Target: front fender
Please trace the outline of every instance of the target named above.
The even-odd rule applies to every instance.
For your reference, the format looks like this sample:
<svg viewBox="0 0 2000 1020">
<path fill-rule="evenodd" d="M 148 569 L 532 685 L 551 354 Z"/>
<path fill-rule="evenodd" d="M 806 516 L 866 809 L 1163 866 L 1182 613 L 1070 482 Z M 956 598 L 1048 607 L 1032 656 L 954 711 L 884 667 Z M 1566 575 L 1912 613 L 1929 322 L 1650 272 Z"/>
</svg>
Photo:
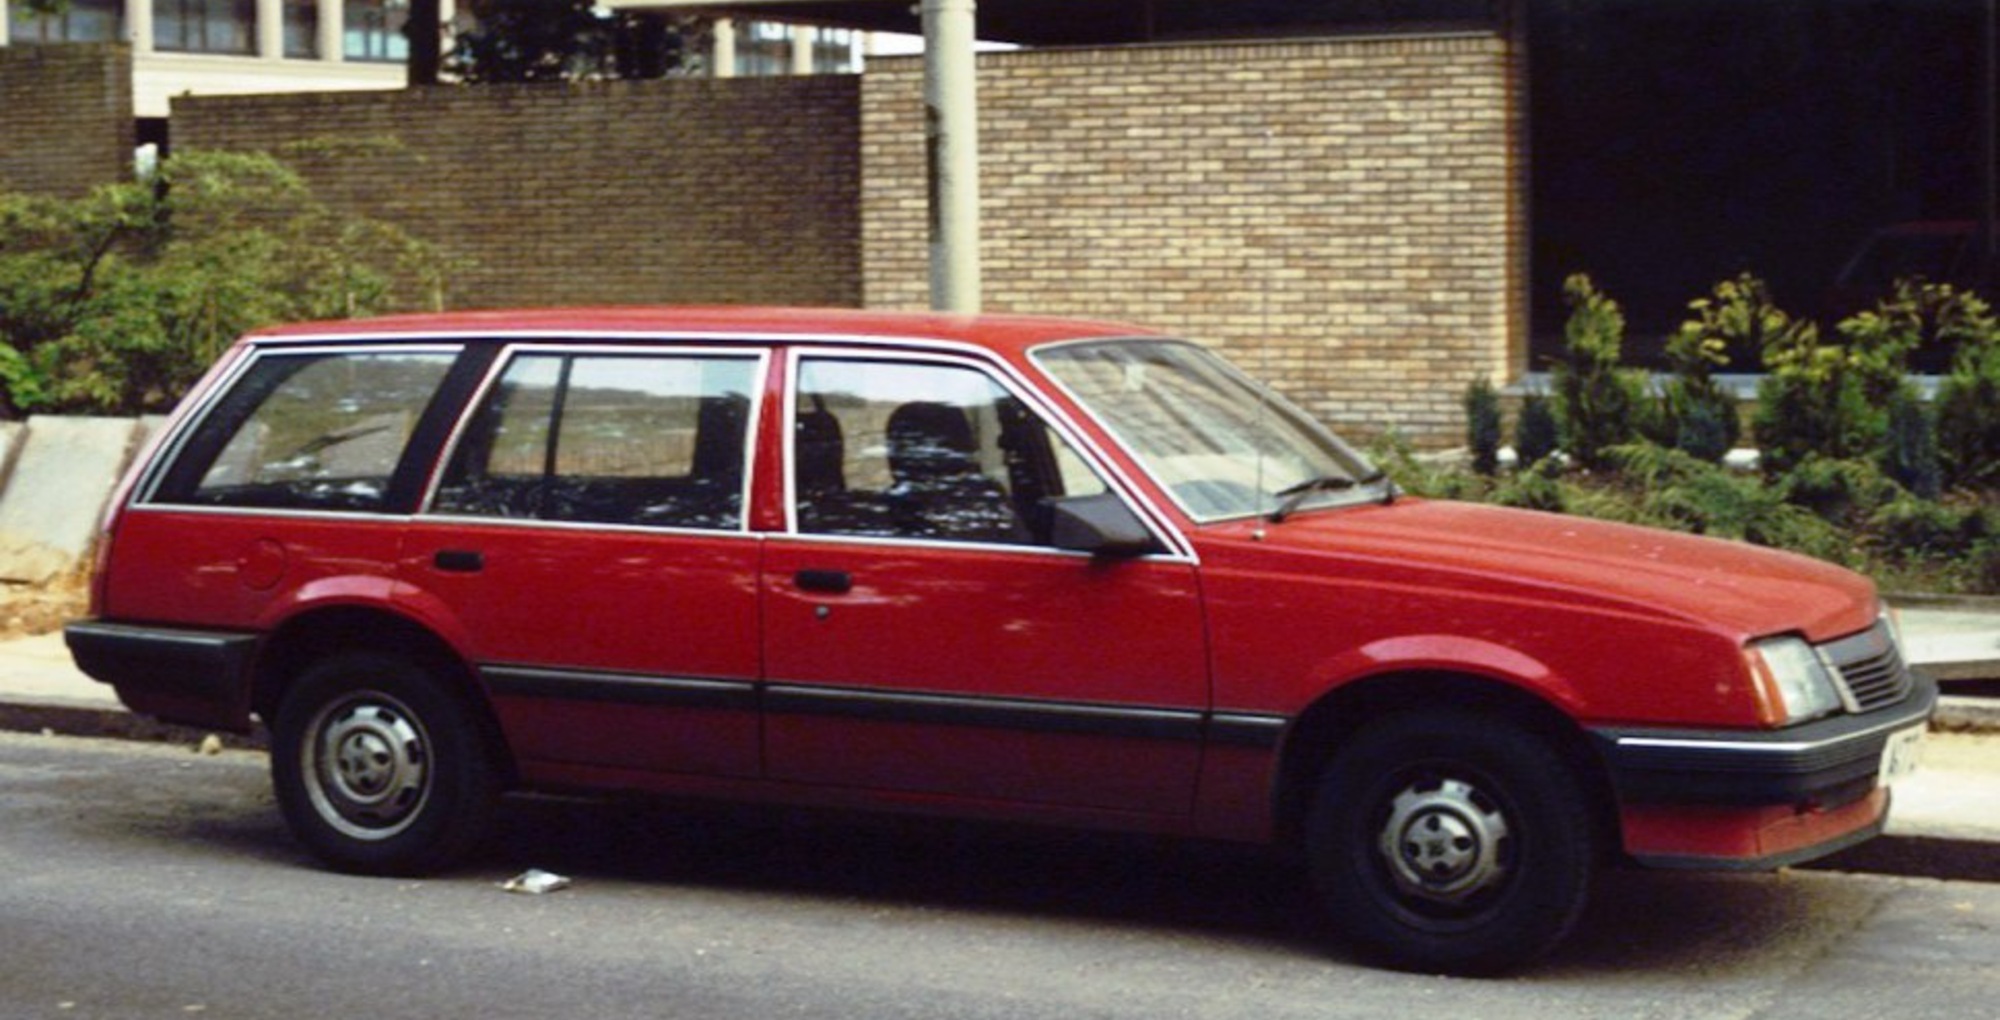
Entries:
<svg viewBox="0 0 2000 1020">
<path fill-rule="evenodd" d="M 1463 675 L 1491 680 L 1523 690 L 1557 706 L 1574 717 L 1583 714 L 1584 700 L 1572 684 L 1548 665 L 1520 650 L 1478 638 L 1448 634 L 1409 634 L 1378 639 L 1337 654 L 1320 663 L 1314 670 L 1314 689 L 1332 690 L 1383 675 L 1419 673 Z"/>
</svg>

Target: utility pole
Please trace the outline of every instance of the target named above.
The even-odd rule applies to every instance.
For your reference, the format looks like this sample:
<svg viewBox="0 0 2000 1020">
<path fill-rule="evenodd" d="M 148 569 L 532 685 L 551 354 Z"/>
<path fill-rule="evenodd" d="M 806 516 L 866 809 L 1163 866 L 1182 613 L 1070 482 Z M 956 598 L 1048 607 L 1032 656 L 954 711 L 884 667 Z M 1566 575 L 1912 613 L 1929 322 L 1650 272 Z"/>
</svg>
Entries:
<svg viewBox="0 0 2000 1020">
<path fill-rule="evenodd" d="M 922 0 L 921 14 L 925 45 L 926 140 L 928 161 L 931 306 L 935 310 L 976 314 L 981 306 L 979 162 L 975 56 L 975 0 Z"/>
</svg>

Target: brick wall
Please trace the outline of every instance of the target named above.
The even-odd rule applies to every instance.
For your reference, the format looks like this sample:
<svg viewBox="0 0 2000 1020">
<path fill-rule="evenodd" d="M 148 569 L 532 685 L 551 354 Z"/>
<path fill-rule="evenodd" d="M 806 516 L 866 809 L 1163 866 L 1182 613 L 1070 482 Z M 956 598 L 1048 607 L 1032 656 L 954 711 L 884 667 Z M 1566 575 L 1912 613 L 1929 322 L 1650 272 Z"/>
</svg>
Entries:
<svg viewBox="0 0 2000 1020">
<path fill-rule="evenodd" d="M 130 178 L 135 134 L 132 101 L 132 66 L 128 48 L 118 45 L 16 45 L 0 47 L 0 188 L 59 197 L 76 197 L 98 185 Z"/>
<path fill-rule="evenodd" d="M 1210 342 L 1351 436 L 1394 429 L 1426 445 L 1463 441 L 1463 388 L 1478 374 L 1507 379 L 1521 366 L 1524 257 L 1514 47 L 1500 35 L 1002 53 L 980 58 L 985 305 L 992 311 L 1036 311 L 1135 320 Z M 923 307 L 928 302 L 921 62 L 899 59 L 871 62 L 862 104 L 865 299 L 875 307 Z"/>
<path fill-rule="evenodd" d="M 549 304 L 682 302 L 850 305 L 860 304 L 858 80 L 830 76 L 776 79 L 682 80 L 174 99 L 174 146 L 272 151 L 302 169 L 320 194 L 339 204 L 387 218 L 440 245 L 459 264 L 448 281 L 447 303 L 462 308 Z"/>
</svg>

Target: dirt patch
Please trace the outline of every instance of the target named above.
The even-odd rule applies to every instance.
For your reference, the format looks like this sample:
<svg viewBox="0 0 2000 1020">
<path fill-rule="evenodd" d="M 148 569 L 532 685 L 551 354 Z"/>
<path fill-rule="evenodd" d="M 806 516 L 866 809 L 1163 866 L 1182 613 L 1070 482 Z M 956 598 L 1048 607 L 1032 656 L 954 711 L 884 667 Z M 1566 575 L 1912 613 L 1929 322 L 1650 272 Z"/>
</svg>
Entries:
<svg viewBox="0 0 2000 1020">
<path fill-rule="evenodd" d="M 86 615 L 88 607 L 88 579 L 87 574 L 77 573 L 40 585 L 0 584 L 0 641 L 55 632 L 66 623 Z"/>
</svg>

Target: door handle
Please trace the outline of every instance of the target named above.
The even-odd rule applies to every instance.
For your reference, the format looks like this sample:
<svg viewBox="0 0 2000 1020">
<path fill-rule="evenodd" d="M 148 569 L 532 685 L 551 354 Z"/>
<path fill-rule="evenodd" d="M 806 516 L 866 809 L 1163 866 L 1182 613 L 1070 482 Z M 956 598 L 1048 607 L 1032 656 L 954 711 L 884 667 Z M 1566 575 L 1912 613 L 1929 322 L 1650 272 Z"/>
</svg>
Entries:
<svg viewBox="0 0 2000 1020">
<path fill-rule="evenodd" d="M 441 550 L 436 552 L 433 559 L 434 565 L 438 570 L 457 573 L 476 573 L 483 570 L 483 553 L 472 550 Z"/>
<path fill-rule="evenodd" d="M 798 571 L 794 576 L 794 582 L 801 590 L 833 594 L 845 594 L 852 589 L 852 579 L 847 571 L 809 569 Z"/>
</svg>

